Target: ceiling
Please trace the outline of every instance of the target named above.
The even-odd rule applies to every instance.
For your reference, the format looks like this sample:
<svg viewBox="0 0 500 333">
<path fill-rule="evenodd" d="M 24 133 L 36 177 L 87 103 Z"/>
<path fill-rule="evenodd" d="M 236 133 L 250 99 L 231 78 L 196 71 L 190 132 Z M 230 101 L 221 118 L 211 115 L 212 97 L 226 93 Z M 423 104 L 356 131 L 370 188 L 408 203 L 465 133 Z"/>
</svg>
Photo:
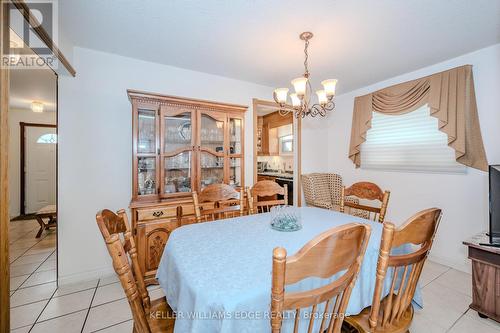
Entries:
<svg viewBox="0 0 500 333">
<path fill-rule="evenodd" d="M 10 81 L 9 104 L 11 109 L 25 109 L 30 110 L 32 101 L 42 102 L 44 105 L 44 111 L 56 111 L 57 85 L 56 75 L 49 67 L 45 66 L 44 68 L 34 69 L 10 69 Z M 10 38 L 20 46 L 23 42 L 11 29 Z M 31 51 L 29 54 L 25 52 L 24 56 L 38 57 Z"/>
<path fill-rule="evenodd" d="M 303 73 L 303 42 L 298 39 L 300 32 L 310 30 L 315 35 L 310 44 L 310 67 L 314 86 L 326 78 L 339 78 L 339 92 L 345 92 L 500 42 L 500 0 L 358 0 L 350 1 L 318 0 L 312 1 L 286 0 L 167 0 L 65 0 L 59 2 L 59 31 L 75 45 L 145 60 L 248 81 L 274 87 L 290 86 L 289 81 Z"/>
</svg>

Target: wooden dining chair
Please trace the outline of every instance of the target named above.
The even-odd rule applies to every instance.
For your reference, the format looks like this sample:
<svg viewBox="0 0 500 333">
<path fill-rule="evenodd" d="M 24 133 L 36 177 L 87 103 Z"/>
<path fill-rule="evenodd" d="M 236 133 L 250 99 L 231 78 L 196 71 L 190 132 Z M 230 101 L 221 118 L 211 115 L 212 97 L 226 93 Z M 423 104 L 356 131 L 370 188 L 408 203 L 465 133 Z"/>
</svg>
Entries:
<svg viewBox="0 0 500 333">
<path fill-rule="evenodd" d="M 151 301 L 145 285 L 142 272 L 139 265 L 135 243 L 130 229 L 126 213 L 123 209 L 116 213 L 106 209 L 97 213 L 96 218 L 97 224 L 105 241 L 109 253 L 113 262 L 113 268 L 118 276 L 127 298 L 130 306 L 134 322 L 134 332 L 140 333 L 173 332 L 175 321 L 174 315 L 172 310 L 168 304 L 165 297 Z"/>
<path fill-rule="evenodd" d="M 347 188 L 343 186 L 341 193 L 340 212 L 376 221 L 383 223 L 385 218 L 390 195 L 390 191 L 383 191 L 376 184 L 369 182 L 358 182 Z M 378 207 L 365 205 L 360 203 L 359 200 L 378 200 L 382 204 Z"/>
<path fill-rule="evenodd" d="M 375 289 L 373 297 L 372 306 L 365 308 L 359 315 L 347 317 L 344 325 L 347 331 L 352 331 L 352 327 L 358 332 L 370 332 L 391 333 L 408 332 L 413 316 L 413 307 L 411 303 L 425 262 L 432 245 L 441 217 L 441 210 L 437 208 L 431 208 L 420 212 L 411 217 L 407 222 L 398 229 L 391 223 L 384 223 L 376 276 Z M 405 244 L 411 244 L 418 246 L 418 249 L 411 253 L 401 255 L 392 253 L 392 250 Z M 386 278 L 391 282 L 387 297 L 383 294 Z"/>
<path fill-rule="evenodd" d="M 276 181 L 268 180 L 263 180 L 257 182 L 252 188 L 248 190 L 248 194 L 249 206 L 250 214 L 259 213 L 269 212 L 272 207 L 278 205 L 288 205 L 288 189 L 285 183 L 282 188 Z M 284 199 L 277 199 L 277 195 L 282 195 Z"/>
<path fill-rule="evenodd" d="M 245 205 L 245 189 L 241 188 L 239 192 L 229 185 L 225 184 L 213 184 L 204 188 L 199 194 L 195 190 L 192 194 L 195 211 L 196 221 L 198 222 L 203 222 L 212 221 L 241 216 L 245 215 L 245 209 L 248 205 Z"/>
<path fill-rule="evenodd" d="M 315 323 L 321 327 L 315 332 L 322 333 L 326 330 L 330 333 L 339 333 L 341 328 L 345 311 L 365 253 L 371 230 L 370 226 L 358 223 L 352 223 L 328 230 L 310 241 L 293 256 L 288 257 L 285 248 L 275 248 L 273 252 L 271 314 L 271 325 L 273 333 L 281 332 L 284 311 L 293 310 L 295 314 L 294 327 L 294 333 L 298 332 L 301 314 L 301 309 L 312 307 L 312 314 L 322 309 L 319 314 L 322 322 Z M 297 292 L 285 292 L 285 286 L 296 283 L 309 277 L 328 278 L 342 271 L 346 271 L 339 277 L 329 284 L 312 290 Z M 308 333 L 312 332 L 314 327 L 315 315 L 310 315 L 309 323 L 303 324 L 308 326 Z"/>
</svg>

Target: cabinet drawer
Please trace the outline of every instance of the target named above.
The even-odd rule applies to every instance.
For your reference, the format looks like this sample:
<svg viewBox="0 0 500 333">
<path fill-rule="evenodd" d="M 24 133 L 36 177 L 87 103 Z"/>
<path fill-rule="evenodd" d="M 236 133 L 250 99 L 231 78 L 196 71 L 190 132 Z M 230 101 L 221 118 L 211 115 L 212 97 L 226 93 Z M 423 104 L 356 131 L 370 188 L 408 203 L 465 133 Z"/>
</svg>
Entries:
<svg viewBox="0 0 500 333">
<path fill-rule="evenodd" d="M 149 209 L 137 209 L 137 220 L 142 221 L 162 219 L 173 219 L 177 218 L 177 206 L 170 207 L 160 207 Z"/>
</svg>

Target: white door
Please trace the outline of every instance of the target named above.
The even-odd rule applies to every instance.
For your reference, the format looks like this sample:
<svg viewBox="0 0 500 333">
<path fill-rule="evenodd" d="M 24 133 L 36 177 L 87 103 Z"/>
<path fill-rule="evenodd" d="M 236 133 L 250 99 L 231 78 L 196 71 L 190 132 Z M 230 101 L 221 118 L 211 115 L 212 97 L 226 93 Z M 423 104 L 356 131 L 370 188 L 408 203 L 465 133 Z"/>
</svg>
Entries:
<svg viewBox="0 0 500 333">
<path fill-rule="evenodd" d="M 56 204 L 56 144 L 57 140 L 56 133 L 56 128 L 48 127 L 42 127 L 26 126 L 25 137 L 25 188 L 25 213 L 27 214 L 36 212 L 41 208 L 47 205 L 52 205 Z"/>
</svg>

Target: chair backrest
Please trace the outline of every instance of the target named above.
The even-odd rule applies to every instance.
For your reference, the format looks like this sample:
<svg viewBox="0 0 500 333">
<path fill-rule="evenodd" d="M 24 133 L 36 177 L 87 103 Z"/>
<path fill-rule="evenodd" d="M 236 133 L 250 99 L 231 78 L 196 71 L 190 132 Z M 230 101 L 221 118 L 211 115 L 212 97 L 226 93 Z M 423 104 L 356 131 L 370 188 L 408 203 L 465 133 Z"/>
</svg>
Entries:
<svg viewBox="0 0 500 333">
<path fill-rule="evenodd" d="M 335 205 L 340 205 L 340 201 L 342 184 L 342 178 L 340 175 L 332 173 L 312 173 L 302 175 L 302 186 L 304 190 L 304 196 L 307 205 L 314 206 L 320 206 L 333 209 Z M 329 204 L 331 207 L 325 207 L 325 204 Z"/>
<path fill-rule="evenodd" d="M 358 182 L 347 188 L 342 186 L 340 209 L 340 211 L 353 215 L 376 221 L 383 223 L 386 214 L 390 193 L 389 191 L 383 191 L 376 184 L 369 182 Z M 379 207 L 365 205 L 359 203 L 358 199 L 371 200 L 377 200 L 381 203 Z"/>
<path fill-rule="evenodd" d="M 376 281 L 371 311 L 368 320 L 371 328 L 377 327 L 376 331 L 380 331 L 389 326 L 398 326 L 399 321 L 411 322 L 411 304 L 422 269 L 432 245 L 441 217 L 441 210 L 437 208 L 431 208 L 420 212 L 411 217 L 404 225 L 396 230 L 392 223 L 384 222 L 379 258 L 377 266 Z M 419 246 L 418 250 L 408 254 L 399 255 L 390 253 L 394 249 L 405 244 L 411 244 Z M 391 282 L 389 293 L 382 301 L 385 280 L 387 277 Z"/>
<path fill-rule="evenodd" d="M 149 295 L 144 282 L 137 257 L 137 253 L 134 240 L 129 225 L 127 215 L 123 209 L 116 213 L 106 209 L 96 213 L 96 218 L 97 224 L 105 241 L 109 253 L 113 262 L 113 267 L 119 278 L 128 300 L 132 313 L 135 325 L 138 331 L 149 333 L 151 330 L 147 318 L 149 316 L 150 302 Z M 130 266 L 129 256 L 132 263 Z"/>
<path fill-rule="evenodd" d="M 229 185 L 225 184 L 213 184 L 204 188 L 199 194 L 195 191 L 192 193 L 196 219 L 197 222 L 201 222 L 212 221 L 234 217 L 243 216 L 245 212 L 245 189 L 242 187 L 239 192 Z"/>
<path fill-rule="evenodd" d="M 310 241 L 294 255 L 287 258 L 285 248 L 274 248 L 273 255 L 271 313 L 272 333 L 277 333 L 281 331 L 284 310 L 295 310 L 294 332 L 297 332 L 300 324 L 301 309 L 312 307 L 311 313 L 322 312 L 321 319 L 320 328 L 317 332 L 323 333 L 326 328 L 329 333 L 339 333 L 351 292 L 360 269 L 371 231 L 370 226 L 358 223 L 353 223 L 334 228 L 323 233 Z M 309 277 L 327 278 L 345 270 L 343 275 L 327 285 L 312 290 L 297 292 L 285 292 L 285 286 L 295 283 Z M 310 333 L 314 325 L 315 316 L 311 315 L 308 325 Z"/>
<path fill-rule="evenodd" d="M 288 189 L 286 184 L 282 187 L 274 181 L 268 180 L 263 180 L 257 182 L 252 188 L 248 190 L 249 205 L 250 213 L 258 213 L 269 212 L 272 207 L 278 205 L 288 205 Z M 259 200 L 259 198 L 266 197 L 272 197 L 279 195 L 284 195 L 283 199 L 279 199 L 275 198 L 268 200 L 270 198 L 264 198 L 264 200 Z"/>
</svg>

